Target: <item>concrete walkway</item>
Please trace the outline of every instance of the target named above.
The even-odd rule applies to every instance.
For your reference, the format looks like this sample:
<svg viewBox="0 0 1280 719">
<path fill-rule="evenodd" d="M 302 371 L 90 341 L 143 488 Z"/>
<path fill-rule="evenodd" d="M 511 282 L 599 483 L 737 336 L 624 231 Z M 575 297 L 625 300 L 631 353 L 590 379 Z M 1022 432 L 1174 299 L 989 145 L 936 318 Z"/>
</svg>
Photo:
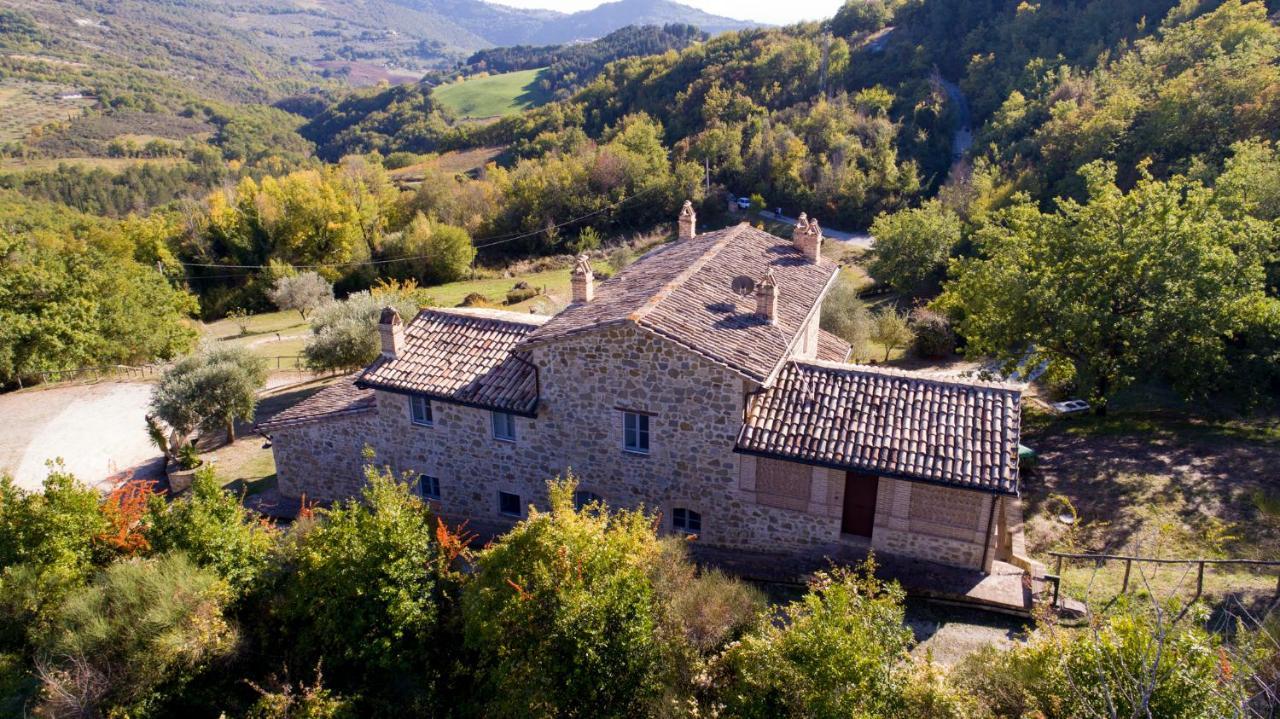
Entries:
<svg viewBox="0 0 1280 719">
<path fill-rule="evenodd" d="M 927 561 L 877 553 L 877 577 L 898 581 L 910 596 L 1024 617 L 1030 616 L 1033 603 L 1032 581 L 1022 570 L 1007 563 L 996 561 L 990 574 Z M 695 544 L 690 547 L 695 559 L 742 578 L 771 583 L 805 583 L 815 571 L 826 568 L 832 561 L 844 565 L 853 565 L 865 559 L 866 550 L 857 551 L 852 548 L 838 556 L 819 558 L 803 555 L 753 553 L 725 550 Z"/>
</svg>

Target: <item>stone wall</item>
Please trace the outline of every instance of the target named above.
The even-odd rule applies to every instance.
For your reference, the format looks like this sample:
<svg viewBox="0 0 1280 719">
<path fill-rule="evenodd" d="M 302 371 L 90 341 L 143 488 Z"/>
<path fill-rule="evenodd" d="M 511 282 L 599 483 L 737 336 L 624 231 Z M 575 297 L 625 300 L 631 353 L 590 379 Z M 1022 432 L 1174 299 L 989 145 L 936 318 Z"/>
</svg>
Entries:
<svg viewBox="0 0 1280 719">
<path fill-rule="evenodd" d="M 879 484 L 872 547 L 895 554 L 989 571 L 996 553 L 995 548 L 985 551 L 991 536 L 988 531 L 993 495 L 967 490 L 932 485 L 882 477 Z"/>
<path fill-rule="evenodd" d="M 328 501 L 357 496 L 364 484 L 362 450 L 373 437 L 376 415 L 371 413 L 340 416 L 321 421 L 277 429 L 271 433 L 272 450 L 275 458 L 278 490 L 284 497 Z"/>
</svg>

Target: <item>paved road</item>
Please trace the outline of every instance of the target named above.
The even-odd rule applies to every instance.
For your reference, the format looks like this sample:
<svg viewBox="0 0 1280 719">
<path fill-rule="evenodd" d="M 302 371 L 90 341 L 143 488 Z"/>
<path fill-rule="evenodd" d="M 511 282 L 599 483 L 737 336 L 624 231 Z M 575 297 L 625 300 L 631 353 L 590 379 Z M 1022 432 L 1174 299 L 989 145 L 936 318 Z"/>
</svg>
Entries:
<svg viewBox="0 0 1280 719">
<path fill-rule="evenodd" d="M 21 487 L 32 490 L 39 489 L 47 473 L 46 461 L 61 456 L 67 469 L 88 484 L 95 485 L 131 469 L 140 477 L 155 477 L 161 469 L 160 454 L 147 435 L 144 418 L 152 387 L 147 383 L 105 382 L 100 384 L 76 385 L 0 394 L 0 417 L 4 418 L 4 432 L 0 434 L 0 470 L 9 472 Z"/>
<path fill-rule="evenodd" d="M 824 238 L 856 245 L 870 249 L 875 239 L 867 233 L 854 233 L 841 231 L 822 226 L 822 233 Z M 789 224 L 796 224 L 797 218 L 790 217 L 766 210 L 759 213 L 762 218 Z M 821 226 L 821 218 L 818 219 Z"/>
<path fill-rule="evenodd" d="M 956 113 L 956 126 L 953 137 L 952 148 L 952 155 L 953 161 L 960 161 L 973 144 L 973 136 L 971 124 L 971 113 L 967 98 L 956 83 L 942 78 L 942 84 L 950 100 L 955 103 Z"/>
</svg>

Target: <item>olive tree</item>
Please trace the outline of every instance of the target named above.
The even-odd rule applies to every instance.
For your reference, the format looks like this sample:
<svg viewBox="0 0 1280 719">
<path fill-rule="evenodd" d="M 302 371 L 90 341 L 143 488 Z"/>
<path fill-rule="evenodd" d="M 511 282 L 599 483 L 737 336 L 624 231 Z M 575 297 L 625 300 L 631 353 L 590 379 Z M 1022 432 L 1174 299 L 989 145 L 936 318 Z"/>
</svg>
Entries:
<svg viewBox="0 0 1280 719">
<path fill-rule="evenodd" d="M 333 288 L 330 282 L 316 272 L 309 271 L 293 275 L 288 275 L 277 278 L 268 293 L 269 299 L 281 310 L 296 310 L 305 321 L 308 313 L 333 301 Z"/>
<path fill-rule="evenodd" d="M 407 323 L 417 312 L 417 303 L 403 293 L 381 293 L 359 292 L 351 294 L 346 300 L 328 304 L 314 314 L 311 323 L 312 336 L 308 340 L 303 351 L 308 367 L 316 371 L 351 369 L 367 365 L 379 355 L 379 338 L 377 326 L 382 309 L 387 306 L 394 306 Z"/>
<path fill-rule="evenodd" d="M 228 443 L 235 441 L 235 420 L 252 421 L 256 407 L 258 392 L 265 383 L 267 374 L 264 362 L 243 348 L 206 346 L 199 351 L 181 360 L 165 373 L 153 390 L 150 407 L 153 413 L 184 437 L 197 428 L 207 431 L 225 429 Z"/>
</svg>

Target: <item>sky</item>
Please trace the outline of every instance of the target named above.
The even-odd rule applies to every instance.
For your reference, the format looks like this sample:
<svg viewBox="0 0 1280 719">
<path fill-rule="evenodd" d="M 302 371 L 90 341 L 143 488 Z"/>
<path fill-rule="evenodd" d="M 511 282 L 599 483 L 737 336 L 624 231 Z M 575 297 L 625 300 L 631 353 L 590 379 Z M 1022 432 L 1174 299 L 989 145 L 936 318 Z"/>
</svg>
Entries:
<svg viewBox="0 0 1280 719">
<path fill-rule="evenodd" d="M 783 3 L 776 0 L 675 0 L 713 14 L 739 19 L 775 24 L 786 24 L 804 20 L 823 19 L 832 16 L 843 0 L 789 0 Z M 602 0 L 492 0 L 500 4 L 525 8 L 553 9 L 563 12 L 573 12 L 589 9 L 601 4 Z"/>
</svg>

